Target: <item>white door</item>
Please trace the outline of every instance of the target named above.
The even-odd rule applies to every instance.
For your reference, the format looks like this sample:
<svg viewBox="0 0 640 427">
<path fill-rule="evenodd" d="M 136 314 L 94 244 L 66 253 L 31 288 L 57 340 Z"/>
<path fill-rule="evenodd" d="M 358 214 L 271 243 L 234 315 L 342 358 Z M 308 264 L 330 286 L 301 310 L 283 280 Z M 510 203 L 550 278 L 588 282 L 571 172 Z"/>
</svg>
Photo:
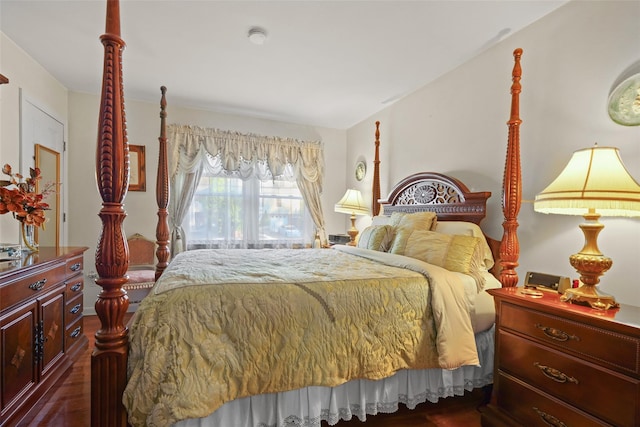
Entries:
<svg viewBox="0 0 640 427">
<path fill-rule="evenodd" d="M 21 91 L 21 150 L 20 171 L 23 176 L 29 177 L 29 169 L 35 166 L 35 148 L 37 144 L 47 148 L 51 152 L 59 154 L 59 174 L 61 181 L 66 175 L 64 157 L 64 125 L 58 120 L 37 105 L 36 101 L 28 97 Z M 64 182 L 58 182 L 58 190 L 57 197 L 50 195 L 45 201 L 52 206 L 52 210 L 44 213 L 48 220 L 45 229 L 37 229 L 38 245 L 43 246 L 65 246 L 65 223 L 64 219 L 65 193 L 66 186 Z M 53 171 L 47 170 L 42 173 L 43 181 L 52 179 Z"/>
</svg>

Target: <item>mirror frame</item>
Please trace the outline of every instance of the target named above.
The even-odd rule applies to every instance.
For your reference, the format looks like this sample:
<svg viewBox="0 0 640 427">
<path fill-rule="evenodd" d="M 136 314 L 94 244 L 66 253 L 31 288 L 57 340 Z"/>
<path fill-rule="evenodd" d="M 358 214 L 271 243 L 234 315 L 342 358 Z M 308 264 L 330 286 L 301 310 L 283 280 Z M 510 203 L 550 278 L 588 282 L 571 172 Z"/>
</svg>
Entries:
<svg viewBox="0 0 640 427">
<path fill-rule="evenodd" d="M 49 227 L 53 226 L 55 230 L 55 247 L 59 249 L 60 243 L 60 213 L 61 209 L 60 202 L 60 153 L 48 147 L 39 144 L 35 144 L 35 167 L 40 169 L 41 173 L 42 179 L 36 183 L 36 192 L 42 191 L 42 186 L 46 183 L 54 183 L 54 190 L 45 201 L 51 206 L 49 212 L 53 212 L 55 217 L 46 223 Z M 36 243 L 40 244 L 40 234 L 42 231 L 36 227 L 35 238 Z"/>
</svg>

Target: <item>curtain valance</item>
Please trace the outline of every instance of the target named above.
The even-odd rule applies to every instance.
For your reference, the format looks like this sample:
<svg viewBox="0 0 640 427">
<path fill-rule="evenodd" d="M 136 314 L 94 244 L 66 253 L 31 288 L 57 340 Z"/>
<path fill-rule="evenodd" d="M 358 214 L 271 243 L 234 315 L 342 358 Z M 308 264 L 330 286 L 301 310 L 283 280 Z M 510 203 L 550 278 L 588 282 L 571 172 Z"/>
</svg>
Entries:
<svg viewBox="0 0 640 427">
<path fill-rule="evenodd" d="M 180 168 L 182 172 L 191 172 L 199 166 L 194 161 L 205 153 L 220 159 L 223 169 L 229 171 L 239 171 L 248 167 L 256 167 L 257 162 L 265 162 L 274 177 L 282 175 L 288 163 L 294 168 L 294 176 L 316 183 L 320 186 L 318 190 L 322 192 L 321 184 L 324 176 L 324 163 L 322 143 L 317 141 L 311 142 L 288 138 L 263 136 L 188 125 L 175 125 L 168 125 L 169 163 L 169 169 L 170 179 L 174 178 Z"/>
</svg>

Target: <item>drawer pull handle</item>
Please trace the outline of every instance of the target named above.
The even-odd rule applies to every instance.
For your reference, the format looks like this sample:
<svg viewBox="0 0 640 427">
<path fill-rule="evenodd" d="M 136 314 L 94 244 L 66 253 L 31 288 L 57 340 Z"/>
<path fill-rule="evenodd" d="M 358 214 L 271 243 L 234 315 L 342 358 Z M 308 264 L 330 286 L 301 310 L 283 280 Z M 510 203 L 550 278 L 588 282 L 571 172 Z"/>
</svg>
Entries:
<svg viewBox="0 0 640 427">
<path fill-rule="evenodd" d="M 537 413 L 544 423 L 550 426 L 557 427 L 567 427 L 567 425 L 555 417 L 540 410 L 536 407 L 531 408 Z"/>
<path fill-rule="evenodd" d="M 533 365 L 540 369 L 543 374 L 547 377 L 557 382 L 562 383 L 570 382 L 571 383 L 577 384 L 579 383 L 577 379 L 573 377 L 569 376 L 558 370 L 554 368 L 547 366 L 541 364 L 535 361 Z"/>
<path fill-rule="evenodd" d="M 76 338 L 80 335 L 81 331 L 81 327 L 79 325 L 70 335 L 71 338 Z"/>
<path fill-rule="evenodd" d="M 541 329 L 546 336 L 554 340 L 564 342 L 569 340 L 573 340 L 580 341 L 580 338 L 574 335 L 570 335 L 563 331 L 555 328 L 544 326 L 540 324 L 535 324 L 536 328 Z"/>
<path fill-rule="evenodd" d="M 77 283 L 70 288 L 71 291 L 76 292 L 80 290 L 82 286 L 82 283 L 78 282 L 80 283 Z"/>
<path fill-rule="evenodd" d="M 79 312 L 81 308 L 81 304 L 76 304 L 70 311 L 71 314 L 75 314 Z"/>
<path fill-rule="evenodd" d="M 39 291 L 44 288 L 45 285 L 47 281 L 47 279 L 46 278 L 37 281 L 29 285 L 29 288 L 35 291 Z"/>
<path fill-rule="evenodd" d="M 76 263 L 70 266 L 70 270 L 74 272 L 78 271 L 81 267 L 81 263 Z"/>
</svg>

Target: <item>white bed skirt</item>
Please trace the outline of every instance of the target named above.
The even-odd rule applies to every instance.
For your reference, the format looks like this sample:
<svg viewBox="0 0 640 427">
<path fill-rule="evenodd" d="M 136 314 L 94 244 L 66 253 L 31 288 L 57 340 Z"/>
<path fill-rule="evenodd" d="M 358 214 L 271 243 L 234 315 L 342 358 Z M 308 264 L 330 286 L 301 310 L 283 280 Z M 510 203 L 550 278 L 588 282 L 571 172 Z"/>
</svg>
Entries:
<svg viewBox="0 0 640 427">
<path fill-rule="evenodd" d="M 476 341 L 481 367 L 466 366 L 453 370 L 432 369 L 422 370 L 402 370 L 388 378 L 376 381 L 368 380 L 354 380 L 336 387 L 313 386 L 287 392 L 267 394 L 243 398 L 228 402 L 207 418 L 187 420 L 177 423 L 174 427 L 320 427 L 322 419 L 330 425 L 334 425 L 341 420 L 350 420 L 354 415 L 362 421 L 366 420 L 367 415 L 396 412 L 401 402 L 411 409 L 427 401 L 434 403 L 441 398 L 459 395 L 476 388 L 493 383 L 494 327 L 486 331 L 476 334 Z"/>
</svg>

